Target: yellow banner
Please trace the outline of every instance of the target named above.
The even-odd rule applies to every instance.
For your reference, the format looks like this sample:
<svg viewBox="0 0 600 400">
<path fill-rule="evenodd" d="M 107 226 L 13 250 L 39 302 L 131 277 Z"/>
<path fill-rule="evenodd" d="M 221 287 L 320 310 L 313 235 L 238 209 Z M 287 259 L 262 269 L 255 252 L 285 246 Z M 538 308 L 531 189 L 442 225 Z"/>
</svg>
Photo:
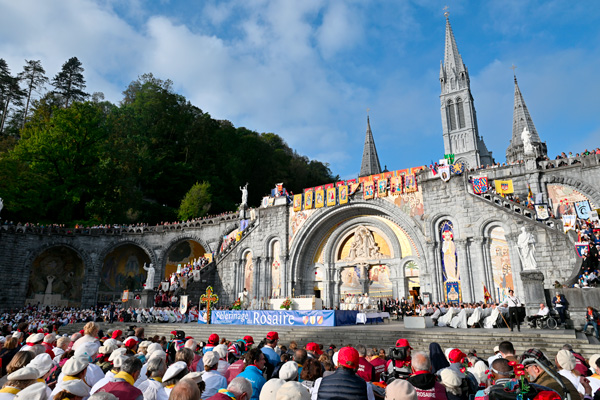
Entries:
<svg viewBox="0 0 600 400">
<path fill-rule="evenodd" d="M 374 182 L 372 181 L 367 181 L 365 182 L 364 183 L 364 190 L 363 188 L 364 199 L 373 199 L 374 197 Z"/>
<path fill-rule="evenodd" d="M 501 195 L 514 193 L 513 182 L 512 180 L 495 180 L 495 184 L 496 192 Z"/>
<path fill-rule="evenodd" d="M 378 197 L 386 197 L 387 195 L 387 187 L 388 181 L 386 177 L 385 179 L 381 179 L 377 182 L 378 192 Z"/>
<path fill-rule="evenodd" d="M 324 194 L 324 190 L 320 189 L 322 190 L 317 190 L 315 193 L 315 208 L 320 208 L 324 207 L 325 203 Z"/>
<path fill-rule="evenodd" d="M 300 211 L 302 208 L 302 194 L 296 194 L 295 196 L 294 194 L 293 206 L 293 210 L 296 211 Z"/>
<path fill-rule="evenodd" d="M 312 209 L 313 207 L 313 191 L 312 189 L 307 191 L 304 194 L 304 208 L 305 210 Z"/>
<path fill-rule="evenodd" d="M 337 205 L 336 204 L 336 189 L 334 188 L 328 188 L 327 191 L 327 205 L 328 207 Z"/>
<path fill-rule="evenodd" d="M 338 195 L 339 199 L 339 203 L 340 205 L 349 203 L 348 202 L 348 186 L 346 185 L 344 185 L 339 187 L 339 193 Z"/>
</svg>

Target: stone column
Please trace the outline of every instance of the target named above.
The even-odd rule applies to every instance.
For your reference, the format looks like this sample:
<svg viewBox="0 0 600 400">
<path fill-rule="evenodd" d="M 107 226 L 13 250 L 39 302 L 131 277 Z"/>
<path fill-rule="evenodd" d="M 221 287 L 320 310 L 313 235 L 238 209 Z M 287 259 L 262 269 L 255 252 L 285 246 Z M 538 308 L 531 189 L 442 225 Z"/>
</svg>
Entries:
<svg viewBox="0 0 600 400">
<path fill-rule="evenodd" d="M 255 296 L 258 301 L 260 298 L 261 286 L 261 280 L 263 279 L 263 275 L 261 269 L 261 257 L 253 257 L 253 267 L 254 265 L 253 273 L 254 277 L 253 278 L 253 292 L 249 302 L 251 302 Z"/>
<path fill-rule="evenodd" d="M 321 266 L 323 271 L 324 275 L 322 283 L 322 289 L 321 298 L 323 302 L 324 307 L 328 307 L 332 304 L 331 295 L 331 284 L 333 272 L 332 274 L 332 268 L 330 264 L 325 264 Z"/>
<path fill-rule="evenodd" d="M 511 263 L 511 267 L 513 276 L 513 281 L 515 294 L 519 297 L 519 293 L 523 293 L 523 284 L 521 278 L 521 271 L 523 270 L 521 262 L 518 251 L 519 251 L 517 243 L 518 234 L 505 234 L 506 239 L 509 246 L 509 254 Z"/>
<path fill-rule="evenodd" d="M 441 301 L 439 294 L 440 281 L 438 271 L 435 252 L 436 252 L 436 244 L 430 241 L 426 243 L 426 245 L 428 256 L 428 260 L 426 257 L 425 261 L 428 265 L 428 270 L 431 282 L 431 286 L 429 290 L 431 294 L 431 301 Z"/>
<path fill-rule="evenodd" d="M 289 279 L 290 273 L 288 265 L 289 261 L 289 256 L 285 255 L 286 256 L 280 256 L 281 265 L 280 268 L 280 287 L 281 285 L 279 296 L 282 297 L 287 297 L 288 293 L 288 289 Z"/>
<path fill-rule="evenodd" d="M 544 291 L 544 276 L 541 272 L 535 271 L 522 271 L 520 274 L 523 286 L 523 291 L 521 295 L 517 294 L 517 295 L 522 301 L 526 309 L 527 315 L 535 314 L 539 308 L 539 303 L 546 303 Z"/>
<path fill-rule="evenodd" d="M 462 302 L 472 302 L 473 297 L 472 294 L 471 267 L 467 252 L 467 239 L 462 239 L 460 240 L 455 240 L 457 247 L 457 252 L 458 260 L 460 271 L 460 275 L 462 295 Z"/>
<path fill-rule="evenodd" d="M 471 265 L 475 265 L 479 266 L 477 269 L 477 274 L 482 284 L 485 284 L 489 291 L 489 286 L 487 281 L 488 273 L 486 258 L 485 258 L 483 246 L 484 246 L 485 238 L 481 237 L 471 239 L 471 255 L 474 259 Z M 484 300 L 483 291 L 483 285 L 478 289 L 474 289 L 473 292 L 478 294 L 481 293 L 481 297 L 476 295 L 473 297 L 477 300 L 478 298 L 483 301 Z"/>
<path fill-rule="evenodd" d="M 272 274 L 272 257 L 265 257 L 264 262 L 263 294 L 260 296 L 264 297 L 265 303 L 271 295 L 272 291 L 272 283 L 273 279 Z M 257 299 L 260 301 L 260 297 Z"/>
<path fill-rule="evenodd" d="M 333 269 L 332 268 L 332 272 L 334 277 L 334 296 L 332 305 L 335 306 L 339 306 L 341 295 L 340 289 L 342 280 L 341 277 L 343 269 L 337 267 Z"/>
</svg>

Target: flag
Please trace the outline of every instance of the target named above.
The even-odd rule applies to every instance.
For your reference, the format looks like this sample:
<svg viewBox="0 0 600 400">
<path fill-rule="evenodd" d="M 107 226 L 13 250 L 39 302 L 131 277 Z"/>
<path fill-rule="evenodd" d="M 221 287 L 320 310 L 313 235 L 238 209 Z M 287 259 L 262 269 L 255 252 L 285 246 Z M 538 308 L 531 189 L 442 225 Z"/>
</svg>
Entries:
<svg viewBox="0 0 600 400">
<path fill-rule="evenodd" d="M 454 163 L 455 155 L 456 154 L 445 154 L 444 157 L 444 159 L 448 160 L 449 165 Z"/>
<path fill-rule="evenodd" d="M 387 195 L 387 189 L 388 179 L 386 178 L 384 179 L 380 179 L 377 184 L 378 190 L 378 197 L 386 197 Z"/>
<path fill-rule="evenodd" d="M 180 298 L 180 310 L 181 314 L 185 314 L 187 310 L 188 302 L 188 296 L 186 295 L 182 295 Z"/>
<path fill-rule="evenodd" d="M 339 204 L 347 204 L 348 202 L 348 186 L 344 185 L 339 187 L 339 194 L 338 192 L 339 198 Z"/>
<path fill-rule="evenodd" d="M 514 193 L 513 185 L 513 181 L 511 180 L 494 180 L 495 184 L 496 192 L 501 195 L 504 196 L 505 194 L 509 194 Z"/>
<path fill-rule="evenodd" d="M 194 270 L 193 273 L 193 279 L 195 282 L 199 282 L 201 279 L 201 277 L 200 270 Z"/>
<path fill-rule="evenodd" d="M 403 177 L 401 176 L 398 176 L 391 178 L 391 194 L 395 196 L 402 194 L 403 190 Z"/>
<path fill-rule="evenodd" d="M 458 175 L 459 175 L 465 172 L 465 164 L 462 162 L 457 162 L 451 166 L 451 170 L 453 174 Z"/>
<path fill-rule="evenodd" d="M 532 191 L 530 186 L 528 183 L 528 190 L 527 205 L 534 204 L 534 200 Z"/>
<path fill-rule="evenodd" d="M 486 193 L 488 190 L 488 181 L 487 177 L 480 177 L 478 178 L 473 178 L 473 191 L 475 194 L 479 194 Z"/>
<path fill-rule="evenodd" d="M 417 183 L 416 178 L 414 174 L 409 174 L 404 177 L 404 181 L 405 185 L 404 185 L 406 194 L 407 193 L 409 193 L 418 191 Z"/>
<path fill-rule="evenodd" d="M 374 197 L 374 182 L 372 181 L 365 181 L 364 184 L 363 195 L 364 199 L 373 199 Z"/>
<path fill-rule="evenodd" d="M 325 200 L 324 195 L 325 197 L 324 190 L 322 189 L 315 191 L 315 208 L 321 208 L 323 207 L 325 203 Z"/>
<path fill-rule="evenodd" d="M 294 195 L 293 206 L 293 210 L 296 211 L 296 212 L 301 210 L 302 208 L 302 194 L 296 194 L 298 195 Z"/>
<path fill-rule="evenodd" d="M 430 168 L 432 172 L 433 176 L 437 176 L 438 172 L 438 167 L 436 162 L 435 164 L 432 160 L 432 164 L 430 164 Z"/>
<path fill-rule="evenodd" d="M 180 280 L 181 286 L 181 288 L 185 290 L 186 288 L 187 290 L 188 280 L 189 279 L 187 275 L 185 275 L 181 277 L 181 282 Z"/>
<path fill-rule="evenodd" d="M 486 303 L 488 303 L 491 299 L 491 295 L 489 291 L 485 285 L 484 283 L 483 287 L 483 291 L 485 304 Z"/>
<path fill-rule="evenodd" d="M 304 209 L 307 210 L 312 209 L 313 207 L 313 190 L 312 188 L 310 189 L 305 189 L 304 198 Z"/>
<path fill-rule="evenodd" d="M 583 200 L 585 201 L 580 201 L 575 203 L 575 209 L 578 217 L 582 219 L 586 220 L 590 218 L 591 208 L 588 200 Z"/>
<path fill-rule="evenodd" d="M 164 292 L 168 292 L 169 290 L 169 282 L 165 281 L 163 282 L 161 282 L 161 288 Z"/>
<path fill-rule="evenodd" d="M 122 296 L 122 302 L 124 303 L 128 301 L 129 299 L 129 290 L 124 290 Z"/>
<path fill-rule="evenodd" d="M 575 244 L 575 248 L 577 253 L 580 258 L 583 258 L 583 256 L 588 254 L 589 248 L 589 243 L 587 242 L 576 242 Z"/>
<path fill-rule="evenodd" d="M 549 217 L 548 206 L 545 204 L 536 204 L 535 206 L 536 216 L 538 220 L 547 220 Z"/>
<path fill-rule="evenodd" d="M 444 182 L 448 182 L 450 179 L 450 166 L 446 165 L 444 165 L 439 167 L 439 171 L 440 177 Z"/>
<path fill-rule="evenodd" d="M 563 224 L 563 228 L 565 233 L 569 231 L 569 230 L 573 230 L 575 229 L 576 217 L 575 215 L 564 215 L 562 216 Z"/>
<path fill-rule="evenodd" d="M 337 205 L 336 204 L 336 188 L 335 187 L 331 187 L 326 190 L 327 197 L 327 205 L 328 207 Z"/>
</svg>

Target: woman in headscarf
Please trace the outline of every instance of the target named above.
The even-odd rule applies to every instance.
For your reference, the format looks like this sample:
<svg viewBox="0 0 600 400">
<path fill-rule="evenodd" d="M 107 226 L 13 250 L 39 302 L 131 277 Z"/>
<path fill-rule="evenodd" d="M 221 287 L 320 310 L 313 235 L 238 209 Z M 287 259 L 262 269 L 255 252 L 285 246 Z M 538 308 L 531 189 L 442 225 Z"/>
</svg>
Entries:
<svg viewBox="0 0 600 400">
<path fill-rule="evenodd" d="M 441 370 L 445 368 L 449 367 L 449 363 L 440 345 L 436 342 L 432 342 L 429 346 L 429 351 L 432 368 L 432 373 L 437 374 Z"/>
</svg>

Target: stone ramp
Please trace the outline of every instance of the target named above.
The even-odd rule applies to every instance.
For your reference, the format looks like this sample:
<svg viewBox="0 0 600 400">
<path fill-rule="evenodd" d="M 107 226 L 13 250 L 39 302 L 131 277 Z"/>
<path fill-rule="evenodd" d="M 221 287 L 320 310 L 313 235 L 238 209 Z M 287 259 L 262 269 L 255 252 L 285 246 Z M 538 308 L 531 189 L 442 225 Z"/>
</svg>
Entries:
<svg viewBox="0 0 600 400">
<path fill-rule="evenodd" d="M 540 348 L 549 358 L 553 358 L 565 343 L 571 344 L 575 350 L 588 358 L 593 354 L 600 353 L 600 345 L 589 340 L 583 333 L 572 330 L 540 330 L 523 328 L 521 332 L 512 333 L 507 329 L 457 329 L 442 327 L 421 330 L 417 329 L 405 329 L 402 322 L 392 322 L 373 325 L 365 325 L 334 327 L 308 327 L 221 325 L 200 325 L 195 323 L 181 324 L 169 324 L 99 323 L 102 330 L 119 329 L 126 331 L 130 325 L 144 326 L 146 337 L 157 335 L 169 337 L 169 333 L 174 330 L 183 330 L 187 336 L 191 336 L 200 341 L 206 341 L 211 333 L 217 333 L 222 338 L 229 340 L 236 340 L 250 334 L 257 344 L 271 330 L 278 331 L 281 344 L 287 345 L 293 340 L 301 346 L 313 341 L 328 347 L 331 343 L 337 346 L 363 344 L 368 347 L 372 347 L 388 349 L 394 345 L 398 338 L 405 338 L 409 341 L 414 350 L 428 351 L 429 343 L 438 342 L 443 349 L 456 346 L 466 352 L 470 349 L 476 349 L 479 356 L 488 357 L 492 355 L 493 347 L 503 341 L 508 340 L 512 342 L 518 354 L 532 347 Z M 82 328 L 83 324 L 76 324 L 61 328 L 61 332 L 65 333 L 75 332 Z"/>
</svg>

